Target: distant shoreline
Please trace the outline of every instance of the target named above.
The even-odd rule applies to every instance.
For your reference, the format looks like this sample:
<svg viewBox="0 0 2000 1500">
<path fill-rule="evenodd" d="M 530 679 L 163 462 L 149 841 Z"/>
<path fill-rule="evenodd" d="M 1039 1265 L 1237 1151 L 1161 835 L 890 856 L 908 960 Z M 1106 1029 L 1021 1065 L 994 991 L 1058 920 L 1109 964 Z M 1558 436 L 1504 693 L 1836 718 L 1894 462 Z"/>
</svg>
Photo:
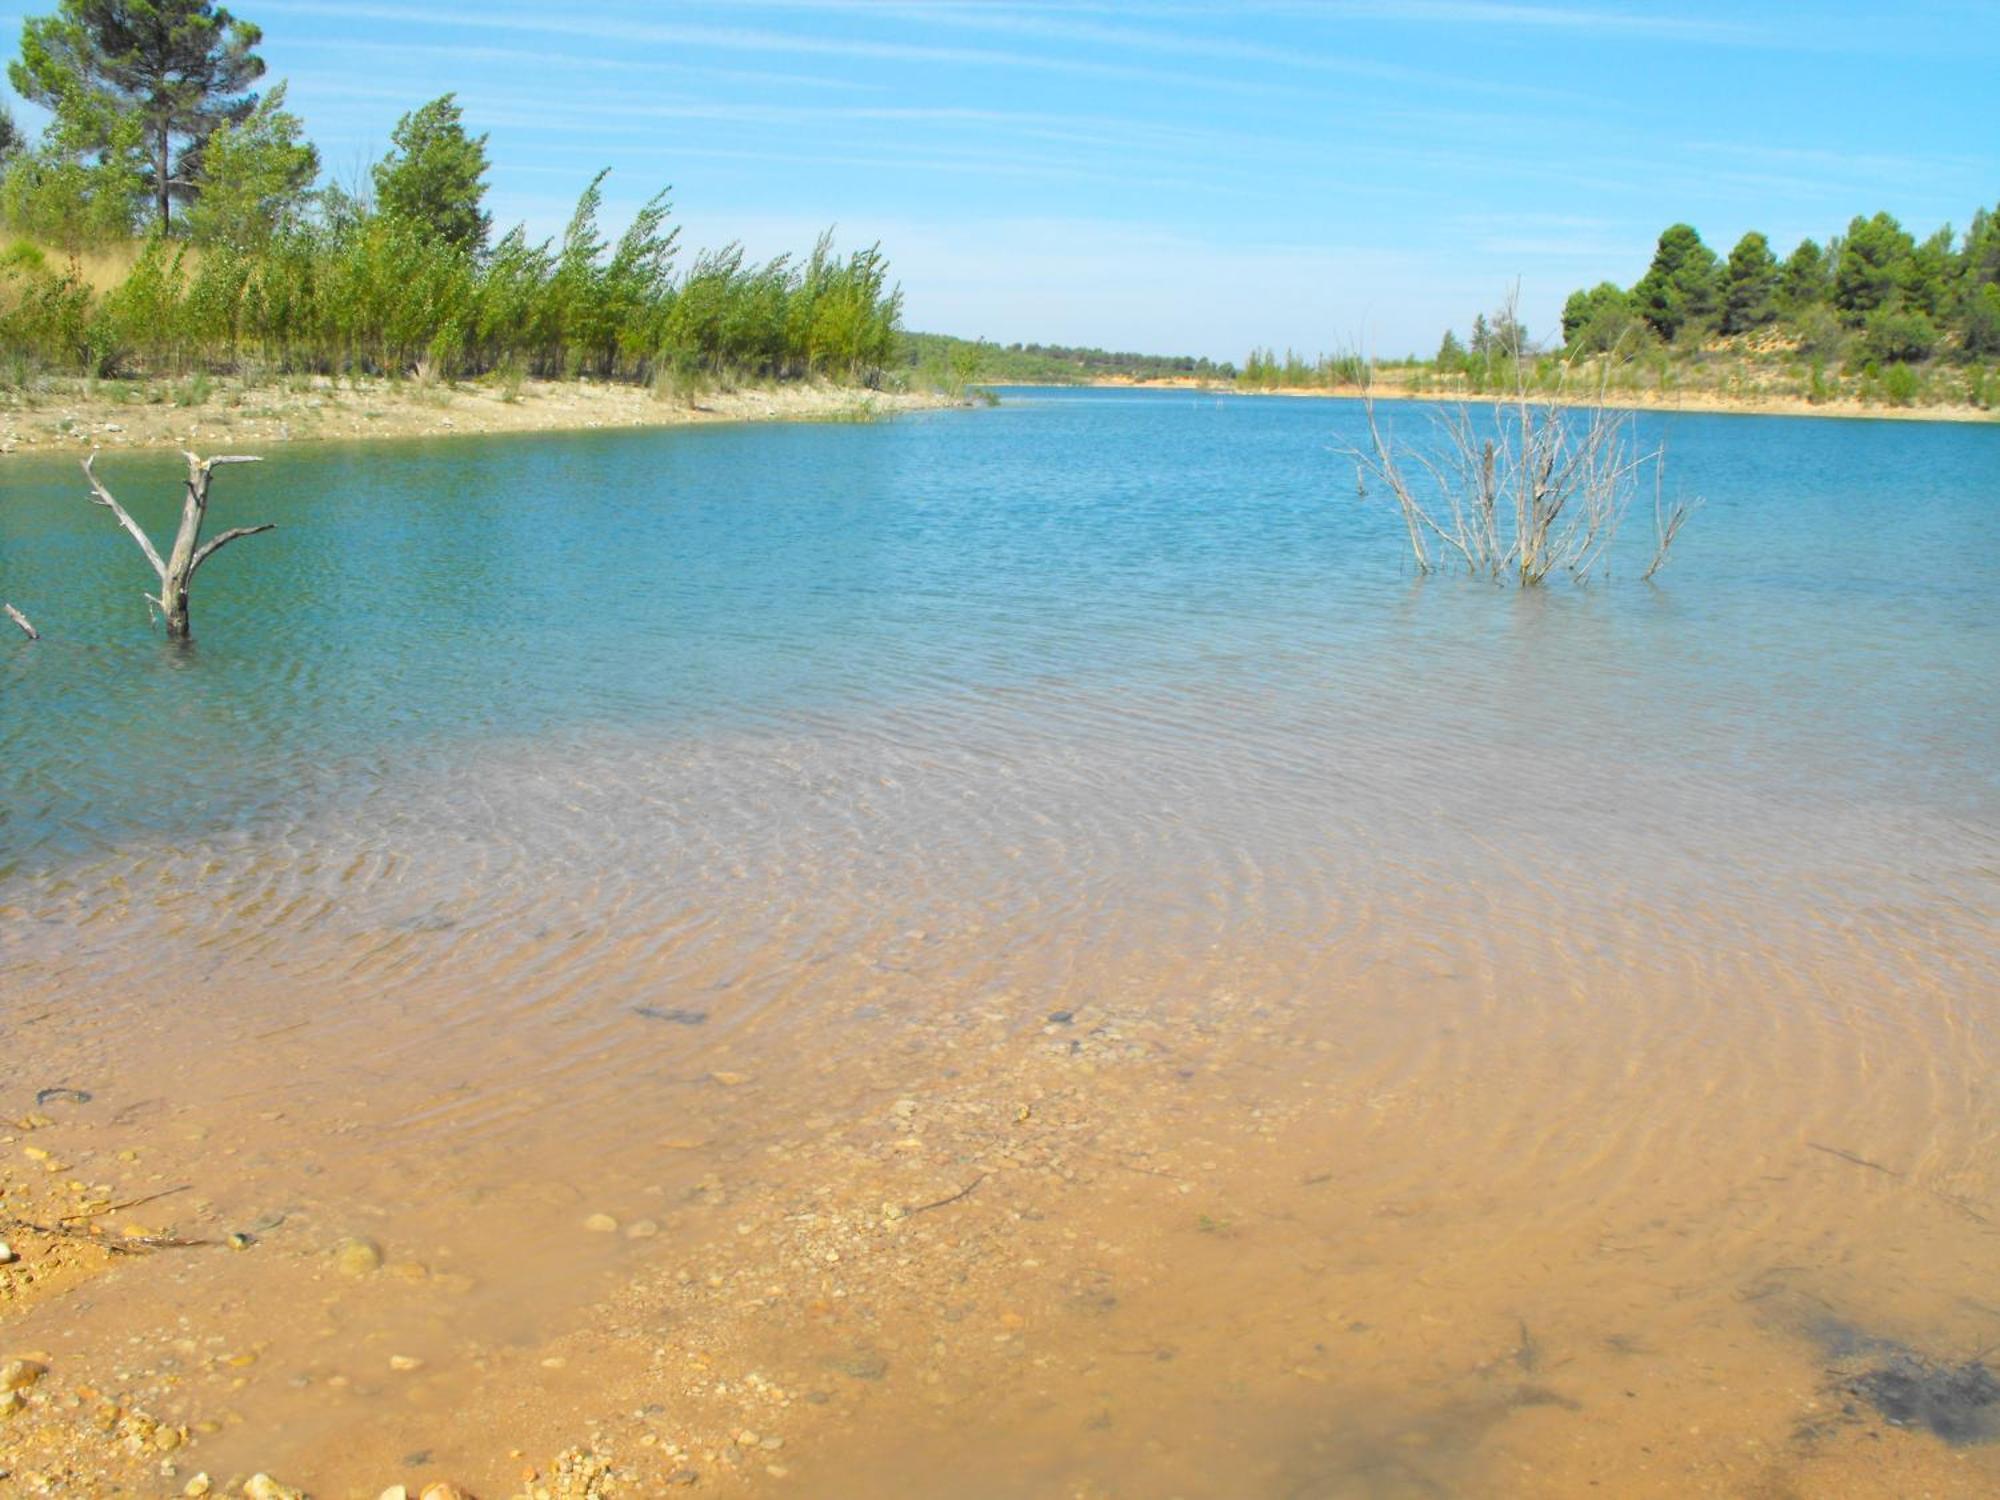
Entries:
<svg viewBox="0 0 2000 1500">
<path fill-rule="evenodd" d="M 213 380 L 197 401 L 187 382 L 102 382 L 49 391 L 29 405 L 16 399 L 0 406 L 0 455 L 86 453 L 94 449 L 194 448 L 206 452 L 258 450 L 284 444 L 515 433 L 657 428 L 722 422 L 793 421 L 867 422 L 898 413 L 964 404 L 937 393 L 877 391 L 818 383 L 748 385 L 669 400 L 637 385 L 592 381 L 524 381 L 511 395 L 492 383 L 430 384 L 365 380 L 359 388 L 320 377 L 296 386 Z"/>
<path fill-rule="evenodd" d="M 1814 403 L 1793 396 L 1757 400 L 1721 397 L 1712 393 L 1660 394 L 1616 392 L 1602 404 L 1618 410 L 1760 416 L 1825 417 L 1980 424 L 2000 421 L 2000 412 L 1961 406 L 1890 407 L 1843 398 Z M 1230 397 L 1322 398 L 1357 399 L 1372 393 L 1355 384 L 1328 387 L 1246 390 L 1230 385 L 1179 377 L 1145 380 L 1104 376 L 1074 383 L 1077 388 L 1190 391 Z M 1384 382 L 1371 390 L 1376 399 L 1444 404 L 1494 404 L 1509 398 L 1505 392 L 1416 391 Z M 977 382 L 994 389 L 1031 388 L 1043 382 Z M 1585 406 L 1597 403 L 1584 396 L 1556 397 L 1561 405 Z M 1531 393 L 1531 400 L 1547 399 L 1540 393 Z"/>
</svg>

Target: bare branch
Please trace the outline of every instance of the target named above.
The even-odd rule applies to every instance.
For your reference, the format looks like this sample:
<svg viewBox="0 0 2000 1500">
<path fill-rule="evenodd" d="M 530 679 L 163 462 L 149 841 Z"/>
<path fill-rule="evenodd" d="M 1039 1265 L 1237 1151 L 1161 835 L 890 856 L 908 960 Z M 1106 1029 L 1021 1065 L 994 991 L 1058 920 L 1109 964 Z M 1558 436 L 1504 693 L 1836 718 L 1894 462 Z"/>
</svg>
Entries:
<svg viewBox="0 0 2000 1500">
<path fill-rule="evenodd" d="M 0 610 L 20 628 L 30 640 L 38 640 L 40 636 L 38 631 L 24 614 L 10 603 L 0 604 Z"/>
<path fill-rule="evenodd" d="M 135 540 L 163 583 L 167 572 L 166 566 L 148 535 L 124 509 L 94 475 L 93 466 L 96 455 L 95 450 L 81 465 L 93 492 L 93 502 L 109 508 L 121 525 Z"/>
<path fill-rule="evenodd" d="M 201 546 L 193 555 L 189 568 L 189 577 L 192 578 L 206 560 L 214 553 L 233 540 L 275 529 L 275 523 L 264 523 L 259 525 L 233 528 L 219 534 Z"/>
<path fill-rule="evenodd" d="M 170 552 L 165 562 L 146 535 L 93 475 L 94 454 L 82 464 L 92 488 L 94 502 L 110 507 L 146 553 L 160 580 L 159 595 L 147 595 L 149 611 L 156 607 L 164 619 L 168 636 L 185 640 L 190 634 L 190 591 L 195 572 L 214 553 L 238 538 L 274 529 L 271 523 L 232 528 L 203 544 L 201 533 L 206 514 L 213 468 L 217 465 L 260 462 L 254 455 L 224 455 L 206 460 L 191 452 L 184 452 L 188 467 L 179 526 Z"/>
</svg>

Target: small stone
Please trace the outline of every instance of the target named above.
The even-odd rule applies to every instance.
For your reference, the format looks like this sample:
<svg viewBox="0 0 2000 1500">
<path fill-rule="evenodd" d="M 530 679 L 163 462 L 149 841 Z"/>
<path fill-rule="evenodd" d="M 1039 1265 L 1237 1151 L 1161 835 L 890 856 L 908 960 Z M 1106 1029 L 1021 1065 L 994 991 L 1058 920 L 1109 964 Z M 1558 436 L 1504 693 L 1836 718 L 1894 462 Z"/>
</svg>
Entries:
<svg viewBox="0 0 2000 1500">
<path fill-rule="evenodd" d="M 403 1485 L 397 1484 L 389 1487 L 379 1494 L 378 1500 L 408 1500 L 407 1488 Z"/>
<path fill-rule="evenodd" d="M 227 1241 L 230 1248 L 239 1251 L 246 1250 L 256 1243 L 255 1237 L 248 1233 L 239 1231 L 228 1234 Z"/>
<path fill-rule="evenodd" d="M 277 1482 L 267 1474 L 261 1472 L 253 1475 L 243 1486 L 242 1493 L 246 1500 L 307 1500 L 302 1492 Z"/>
<path fill-rule="evenodd" d="M 185 1497 L 204 1497 L 210 1494 L 212 1489 L 212 1482 L 206 1472 L 200 1472 L 188 1480 L 182 1492 Z"/>
<path fill-rule="evenodd" d="M 420 1493 L 419 1500 L 473 1500 L 469 1493 L 453 1483 L 439 1481 L 426 1485 Z"/>
<path fill-rule="evenodd" d="M 665 1483 L 670 1486 L 680 1487 L 692 1486 L 698 1482 L 699 1475 L 696 1470 L 689 1468 L 681 1468 L 670 1473 L 666 1478 Z"/>
<path fill-rule="evenodd" d="M 6 1241 L 0 1239 L 0 1265 L 13 1264 L 19 1260 L 19 1256 Z"/>
<path fill-rule="evenodd" d="M 388 1361 L 390 1369 L 400 1372 L 410 1372 L 422 1368 L 424 1361 L 416 1357 L 400 1354 L 391 1356 Z"/>
<path fill-rule="evenodd" d="M 752 1430 L 745 1429 L 737 1433 L 736 1440 L 739 1446 L 746 1448 L 752 1448 L 758 1446 L 760 1441 L 759 1435 Z"/>
<path fill-rule="evenodd" d="M 660 1227 L 656 1221 L 649 1219 L 643 1219 L 635 1222 L 626 1228 L 625 1233 L 628 1238 L 637 1240 L 655 1238 L 660 1233 Z"/>
<path fill-rule="evenodd" d="M 583 1227 L 588 1231 L 595 1233 L 616 1233 L 619 1227 L 618 1221 L 611 1215 L 599 1212 L 588 1216 L 583 1222 Z"/>
<path fill-rule="evenodd" d="M 179 1448 L 184 1441 L 183 1436 L 177 1428 L 169 1427 L 162 1427 L 155 1432 L 153 1441 L 156 1448 L 163 1452 L 171 1452 Z"/>
<path fill-rule="evenodd" d="M 767 1451 L 776 1451 L 784 1447 L 784 1439 L 779 1436 L 774 1435 L 764 1437 L 758 1446 Z"/>
<path fill-rule="evenodd" d="M 35 1361 L 26 1359 L 13 1359 L 0 1366 L 0 1392 L 10 1392 L 23 1390 L 33 1387 L 46 1372 L 47 1367 Z"/>
<path fill-rule="evenodd" d="M 381 1247 L 371 1240 L 361 1237 L 347 1237 L 336 1243 L 332 1252 L 335 1267 L 341 1274 L 357 1278 L 367 1276 L 378 1270 L 384 1260 Z"/>
<path fill-rule="evenodd" d="M 739 1086 L 749 1081 L 747 1075 L 735 1072 L 718 1070 L 710 1073 L 710 1078 L 715 1082 L 725 1087 L 732 1087 Z"/>
<path fill-rule="evenodd" d="M 25 1396 L 19 1391 L 10 1390 L 0 1394 L 0 1419 L 10 1418 L 24 1408 L 26 1404 Z"/>
</svg>

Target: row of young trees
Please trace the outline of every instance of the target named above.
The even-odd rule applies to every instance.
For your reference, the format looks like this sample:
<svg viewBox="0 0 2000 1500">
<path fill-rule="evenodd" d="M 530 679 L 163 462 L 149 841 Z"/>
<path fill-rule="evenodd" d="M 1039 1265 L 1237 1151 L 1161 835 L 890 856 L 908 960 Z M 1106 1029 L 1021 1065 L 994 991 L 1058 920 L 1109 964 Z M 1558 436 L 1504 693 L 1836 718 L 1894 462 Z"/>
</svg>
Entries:
<svg viewBox="0 0 2000 1500">
<path fill-rule="evenodd" d="M 1938 356 L 1984 358 L 2000 353 L 2000 213 L 1980 209 L 1962 238 L 1946 225 L 1920 243 L 1887 212 L 1853 219 L 1846 233 L 1823 246 L 1807 238 L 1780 262 L 1763 233 L 1747 232 L 1723 259 L 1687 224 L 1675 224 L 1661 234 L 1649 269 L 1630 289 L 1608 282 L 1571 294 L 1562 313 L 1564 344 L 1573 352 L 1598 352 L 1629 345 L 1639 335 L 1677 347 L 1698 347 L 1720 336 L 1754 335 L 1774 328 L 1798 343 L 1825 347 L 1854 342 L 1865 357 L 1885 363 L 1922 361 Z"/>
<path fill-rule="evenodd" d="M 518 227 L 496 239 L 486 205 L 487 136 L 470 134 L 451 93 L 403 116 L 363 190 L 318 184 L 320 159 L 279 85 L 259 96 L 261 31 L 206 0 L 63 0 L 57 15 L 28 19 L 9 77 L 18 94 L 49 111 L 48 125 L 32 143 L 0 112 L 0 222 L 15 241 L 0 256 L 0 346 L 47 369 L 101 375 L 262 368 L 399 375 L 421 366 L 446 377 L 500 369 L 535 375 L 645 378 L 666 371 L 786 378 L 812 375 L 872 383 L 893 354 L 902 301 L 878 246 L 840 256 L 825 235 L 807 255 L 754 263 L 736 243 L 683 263 L 666 192 L 654 196 L 615 239 L 601 225 L 605 173 L 591 180 L 560 240 L 536 242 Z M 114 277 L 85 271 L 93 253 L 122 267 Z"/>
<path fill-rule="evenodd" d="M 1358 356 L 1321 354 L 1310 360 L 1289 347 L 1281 357 L 1275 349 L 1261 346 L 1251 350 L 1236 380 L 1239 387 L 1260 390 L 1287 389 L 1312 389 L 1361 384 L 1364 373 L 1363 362 Z"/>
</svg>

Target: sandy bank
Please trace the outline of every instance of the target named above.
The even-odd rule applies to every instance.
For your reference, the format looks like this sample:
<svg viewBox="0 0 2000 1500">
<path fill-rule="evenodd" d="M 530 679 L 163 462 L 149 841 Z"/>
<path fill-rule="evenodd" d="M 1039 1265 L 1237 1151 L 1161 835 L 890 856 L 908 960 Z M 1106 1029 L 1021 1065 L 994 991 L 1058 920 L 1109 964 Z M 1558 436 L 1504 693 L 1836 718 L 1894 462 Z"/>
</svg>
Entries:
<svg viewBox="0 0 2000 1500">
<path fill-rule="evenodd" d="M 1620 392 L 1605 404 L 1623 410 L 1970 423 L 1985 423 L 2000 420 L 1995 412 L 1966 406 L 1891 407 L 1845 397 L 1814 403 L 1798 397 L 1780 396 L 1731 397 L 1712 392 Z M 1082 383 L 1094 388 L 1192 390 L 1220 396 L 1357 399 L 1365 393 L 1359 385 L 1248 391 L 1191 378 L 1149 381 L 1109 378 Z M 1372 393 L 1380 400 L 1414 401 L 1443 404 L 1499 402 L 1504 396 L 1453 391 L 1418 391 L 1384 381 Z M 1568 398 L 1564 404 L 1589 405 L 1588 397 Z"/>
<path fill-rule="evenodd" d="M 0 455 L 131 447 L 266 448 L 281 443 L 502 433 L 675 426 L 706 422 L 867 420 L 898 412 L 959 404 L 939 394 L 872 391 L 818 384 L 743 387 L 666 400 L 643 387 L 595 382 L 524 382 L 511 398 L 498 386 L 466 383 L 454 387 L 368 380 L 357 387 L 320 378 L 295 385 L 215 381 L 198 404 L 174 405 L 175 397 L 189 394 L 185 385 L 117 382 L 78 383 L 25 397 L 16 392 L 0 404 Z"/>
</svg>

